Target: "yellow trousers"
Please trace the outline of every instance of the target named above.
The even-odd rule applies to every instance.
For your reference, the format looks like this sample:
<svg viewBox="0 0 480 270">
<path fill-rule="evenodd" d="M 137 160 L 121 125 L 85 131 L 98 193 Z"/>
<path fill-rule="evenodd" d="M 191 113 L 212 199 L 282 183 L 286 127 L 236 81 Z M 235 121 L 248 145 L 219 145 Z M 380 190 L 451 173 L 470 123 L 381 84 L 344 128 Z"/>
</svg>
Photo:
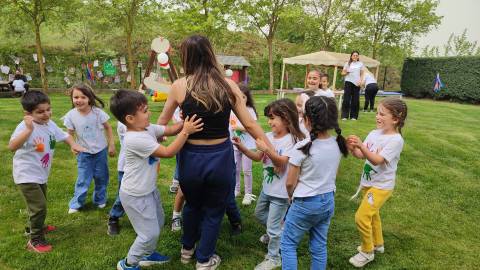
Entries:
<svg viewBox="0 0 480 270">
<path fill-rule="evenodd" d="M 393 190 L 383 190 L 372 187 L 363 187 L 362 190 L 363 198 L 359 207 L 355 215 L 355 221 L 362 240 L 361 248 L 363 252 L 372 252 L 375 246 L 380 246 L 384 244 L 381 220 L 379 210 L 392 194 Z"/>
</svg>

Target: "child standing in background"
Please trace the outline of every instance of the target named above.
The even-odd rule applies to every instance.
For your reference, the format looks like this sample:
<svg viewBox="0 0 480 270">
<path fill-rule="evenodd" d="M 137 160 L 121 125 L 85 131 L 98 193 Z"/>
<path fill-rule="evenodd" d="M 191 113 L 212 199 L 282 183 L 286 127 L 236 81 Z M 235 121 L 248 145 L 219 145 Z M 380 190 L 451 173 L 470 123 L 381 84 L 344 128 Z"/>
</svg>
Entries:
<svg viewBox="0 0 480 270">
<path fill-rule="evenodd" d="M 67 128 L 70 135 L 75 136 L 77 143 L 87 149 L 86 151 L 81 153 L 77 156 L 78 168 L 78 175 L 75 187 L 74 195 L 69 204 L 69 214 L 76 213 L 84 206 L 88 190 L 93 177 L 94 182 L 93 203 L 99 208 L 105 208 L 107 199 L 107 187 L 109 180 L 109 173 L 107 159 L 107 149 L 110 156 L 114 156 L 115 150 L 112 128 L 108 122 L 109 116 L 97 105 L 97 101 L 103 109 L 105 103 L 93 93 L 93 91 L 88 85 L 80 84 L 73 87 L 70 95 L 73 107 L 63 118 L 64 124 Z"/>
<path fill-rule="evenodd" d="M 20 190 L 26 202 L 29 215 L 29 223 L 28 230 L 30 238 L 27 244 L 27 248 L 32 251 L 39 253 L 43 253 L 51 251 L 53 247 L 45 240 L 45 233 L 55 230 L 57 227 L 50 225 L 44 226 L 47 212 L 47 182 L 51 167 L 55 146 L 57 141 L 63 141 L 71 147 L 72 152 L 77 153 L 87 150 L 74 142 L 72 137 L 63 131 L 50 119 L 52 115 L 50 101 L 47 95 L 39 91 L 29 91 L 22 96 L 21 103 L 25 113 L 24 119 L 16 128 L 10 139 L 8 149 L 15 152 L 13 159 L 13 174 L 14 182 Z"/>
<path fill-rule="evenodd" d="M 320 77 L 320 89 L 315 94 L 315 96 L 323 96 L 331 98 L 335 98 L 335 96 L 333 92 L 329 87 L 329 78 L 328 74 L 322 74 Z"/>
<path fill-rule="evenodd" d="M 236 168 L 236 174 L 235 197 L 238 197 L 241 193 L 241 173 L 243 170 L 244 182 L 244 190 L 245 194 L 241 204 L 246 205 L 250 205 L 252 201 L 254 201 L 256 197 L 252 192 L 252 160 L 238 150 L 236 146 L 234 146 L 234 153 Z M 240 138 L 243 144 L 249 149 L 255 149 L 255 141 L 245 130 L 245 129 L 233 112 L 231 112 L 230 119 L 230 129 L 231 137 L 235 136 Z M 252 96 L 247 86 L 243 85 L 238 85 L 243 95 L 242 96 L 244 101 L 250 114 L 254 120 L 257 120 L 257 115 Z"/>
<path fill-rule="evenodd" d="M 395 98 L 385 98 L 380 102 L 376 117 L 377 129 L 370 132 L 363 143 L 358 136 L 352 135 L 348 136 L 348 146 L 353 156 L 362 159 L 366 159 L 359 187 L 356 194 L 352 198 L 356 197 L 361 190 L 363 194 L 363 198 L 359 207 L 355 215 L 355 221 L 361 237 L 361 245 L 357 249 L 358 253 L 354 256 L 350 258 L 349 262 L 356 267 L 361 267 L 374 260 L 374 252 L 383 253 L 385 248 L 382 230 L 382 225 L 379 212 L 384 203 L 388 200 L 392 193 L 395 185 L 396 171 L 404 143 L 401 133 L 401 130 L 404 125 L 407 115 L 407 106 L 401 99 Z"/>
</svg>

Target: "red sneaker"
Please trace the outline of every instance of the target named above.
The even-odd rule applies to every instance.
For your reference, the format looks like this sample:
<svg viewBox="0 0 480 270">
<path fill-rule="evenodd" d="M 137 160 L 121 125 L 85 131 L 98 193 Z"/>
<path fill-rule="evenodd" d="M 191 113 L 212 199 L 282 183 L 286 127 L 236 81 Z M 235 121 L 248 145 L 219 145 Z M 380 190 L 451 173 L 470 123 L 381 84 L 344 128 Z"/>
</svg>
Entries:
<svg viewBox="0 0 480 270">
<path fill-rule="evenodd" d="M 36 240 L 32 240 L 28 241 L 27 245 L 27 249 L 38 253 L 46 253 L 51 251 L 53 247 L 44 240 L 40 240 L 34 239 Z"/>
<path fill-rule="evenodd" d="M 47 233 L 54 231 L 58 228 L 57 227 L 53 225 L 48 225 L 44 227 L 44 232 Z"/>
</svg>

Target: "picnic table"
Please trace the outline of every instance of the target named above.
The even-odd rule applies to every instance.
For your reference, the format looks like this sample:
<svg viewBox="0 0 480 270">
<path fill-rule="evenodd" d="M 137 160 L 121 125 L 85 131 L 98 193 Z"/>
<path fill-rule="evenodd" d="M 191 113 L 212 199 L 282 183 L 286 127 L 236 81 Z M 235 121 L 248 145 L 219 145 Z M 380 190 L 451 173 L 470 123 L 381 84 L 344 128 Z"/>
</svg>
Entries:
<svg viewBox="0 0 480 270">
<path fill-rule="evenodd" d="M 13 91 L 13 90 L 10 84 L 9 85 L 9 81 L 0 81 L 0 92 L 8 92 Z"/>
</svg>

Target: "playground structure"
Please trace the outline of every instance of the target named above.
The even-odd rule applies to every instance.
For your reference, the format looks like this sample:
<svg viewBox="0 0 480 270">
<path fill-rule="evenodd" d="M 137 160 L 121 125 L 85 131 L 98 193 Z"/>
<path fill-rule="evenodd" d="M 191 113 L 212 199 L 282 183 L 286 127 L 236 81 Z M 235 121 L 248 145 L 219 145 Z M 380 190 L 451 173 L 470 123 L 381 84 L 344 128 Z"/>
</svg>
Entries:
<svg viewBox="0 0 480 270">
<path fill-rule="evenodd" d="M 171 49 L 170 42 L 166 39 L 162 37 L 158 37 L 153 40 L 151 46 L 151 51 L 149 59 L 142 82 L 138 90 L 143 93 L 147 92 L 151 97 L 153 102 L 158 102 L 166 100 L 171 89 L 171 85 L 178 77 L 176 69 L 171 59 Z M 162 75 L 162 70 L 167 72 L 169 81 L 165 80 Z"/>
</svg>

